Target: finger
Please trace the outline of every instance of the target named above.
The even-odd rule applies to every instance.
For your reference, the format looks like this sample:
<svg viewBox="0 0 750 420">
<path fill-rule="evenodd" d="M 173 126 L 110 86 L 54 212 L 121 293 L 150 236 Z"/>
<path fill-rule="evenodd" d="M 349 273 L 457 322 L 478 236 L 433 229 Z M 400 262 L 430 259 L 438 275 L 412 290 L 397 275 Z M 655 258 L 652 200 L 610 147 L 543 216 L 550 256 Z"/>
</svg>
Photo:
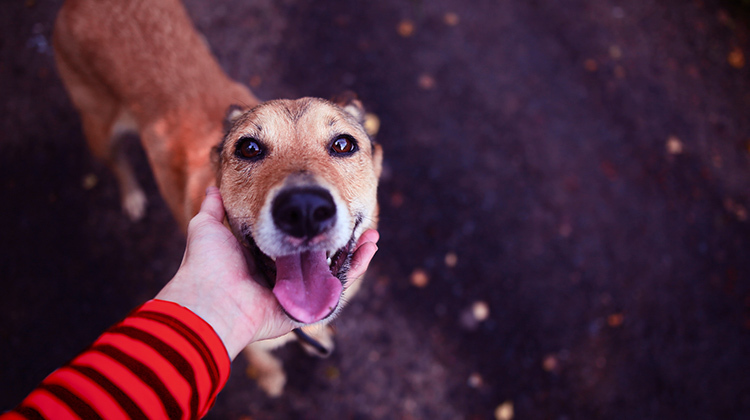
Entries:
<svg viewBox="0 0 750 420">
<path fill-rule="evenodd" d="M 363 232 L 358 241 L 355 247 L 355 252 L 362 245 L 369 242 L 376 244 L 379 240 L 379 234 L 377 230 L 373 229 L 369 229 Z"/>
<path fill-rule="evenodd" d="M 256 332 L 251 342 L 268 339 L 276 338 L 292 331 L 295 327 L 289 318 L 278 305 L 274 308 L 269 309 L 263 317 L 264 322 Z"/>
<path fill-rule="evenodd" d="M 373 242 L 366 242 L 359 246 L 352 257 L 351 266 L 349 273 L 349 278 L 354 279 L 361 277 L 365 272 L 378 249 L 377 245 Z"/>
<path fill-rule="evenodd" d="M 222 200 L 218 187 L 212 186 L 207 188 L 205 197 L 201 206 L 200 212 L 208 215 L 220 223 L 222 223 L 224 216 L 224 209 Z"/>
</svg>

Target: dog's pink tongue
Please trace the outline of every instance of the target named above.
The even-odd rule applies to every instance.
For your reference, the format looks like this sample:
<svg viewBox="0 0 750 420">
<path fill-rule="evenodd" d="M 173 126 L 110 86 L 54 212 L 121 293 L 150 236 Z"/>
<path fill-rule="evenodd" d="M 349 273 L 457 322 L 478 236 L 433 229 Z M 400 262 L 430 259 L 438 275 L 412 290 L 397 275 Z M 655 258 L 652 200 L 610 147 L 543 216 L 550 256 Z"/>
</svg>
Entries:
<svg viewBox="0 0 750 420">
<path fill-rule="evenodd" d="M 278 257 L 276 261 L 277 277 L 273 292 L 280 304 L 288 314 L 296 320 L 303 323 L 314 323 L 328 316 L 337 307 L 343 288 L 341 282 L 332 275 L 326 261 L 325 251 L 319 252 L 307 252 L 300 254 Z"/>
</svg>

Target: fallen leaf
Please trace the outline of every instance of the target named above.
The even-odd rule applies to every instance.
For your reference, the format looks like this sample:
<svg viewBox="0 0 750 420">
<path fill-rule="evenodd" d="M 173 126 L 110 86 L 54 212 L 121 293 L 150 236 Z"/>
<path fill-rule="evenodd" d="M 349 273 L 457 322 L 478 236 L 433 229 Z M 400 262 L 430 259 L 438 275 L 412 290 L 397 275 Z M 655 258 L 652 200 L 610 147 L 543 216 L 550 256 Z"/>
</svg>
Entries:
<svg viewBox="0 0 750 420">
<path fill-rule="evenodd" d="M 624 320 L 624 315 L 622 313 L 618 313 L 614 314 L 608 315 L 607 322 L 609 326 L 614 328 L 619 327 L 623 324 Z"/>
<path fill-rule="evenodd" d="M 678 137 L 674 136 L 670 136 L 667 140 L 666 147 L 668 153 L 674 155 L 683 153 L 683 144 Z"/>
<path fill-rule="evenodd" d="M 91 173 L 84 176 L 82 183 L 82 187 L 86 190 L 90 190 L 94 188 L 98 183 L 98 178 L 95 174 Z"/>
<path fill-rule="evenodd" d="M 257 88 L 261 86 L 262 82 L 262 77 L 258 75 L 254 75 L 250 77 L 249 82 L 250 87 L 255 88 Z"/>
<path fill-rule="evenodd" d="M 391 199 L 390 202 L 392 206 L 392 207 L 397 208 L 401 207 L 403 204 L 405 200 L 403 194 L 399 192 L 396 192 L 391 195 Z"/>
<path fill-rule="evenodd" d="M 592 59 L 588 59 L 584 61 L 584 67 L 587 71 L 592 72 L 594 72 L 598 70 L 598 64 L 596 60 Z"/>
<path fill-rule="evenodd" d="M 460 20 L 459 16 L 456 13 L 452 12 L 446 12 L 444 16 L 444 23 L 450 26 L 457 26 Z"/>
<path fill-rule="evenodd" d="M 456 266 L 458 261 L 458 259 L 457 255 L 453 252 L 450 252 L 445 255 L 444 261 L 446 266 L 450 268 L 452 268 Z"/>
<path fill-rule="evenodd" d="M 429 283 L 429 277 L 426 271 L 420 268 L 413 270 L 411 277 L 411 284 L 416 287 L 421 288 L 426 287 Z"/>
<path fill-rule="evenodd" d="M 407 19 L 400 22 L 397 27 L 397 31 L 399 35 L 406 38 L 412 36 L 415 31 L 415 27 L 414 23 L 410 20 Z"/>
<path fill-rule="evenodd" d="M 380 120 L 378 116 L 372 113 L 366 113 L 365 118 L 364 126 L 365 130 L 370 137 L 375 137 L 379 131 L 380 127 Z"/>
<path fill-rule="evenodd" d="M 564 222 L 559 226 L 558 231 L 559 235 L 564 238 L 569 238 L 572 233 L 573 229 L 571 224 L 568 222 Z"/>
<path fill-rule="evenodd" d="M 724 9 L 720 9 L 717 13 L 717 18 L 719 22 L 727 26 L 732 26 L 732 20 L 728 13 Z"/>
<path fill-rule="evenodd" d="M 559 366 L 559 361 L 558 359 L 555 355 L 551 354 L 546 356 L 543 360 L 542 365 L 544 370 L 548 372 L 552 372 L 557 370 Z"/>
<path fill-rule="evenodd" d="M 340 371 L 337 367 L 333 366 L 330 366 L 325 369 L 325 375 L 328 380 L 335 380 L 339 378 L 341 376 Z"/>
<path fill-rule="evenodd" d="M 483 301 L 476 301 L 472 306 L 472 314 L 475 320 L 480 322 L 485 321 L 489 317 L 490 311 L 489 305 Z"/>
<path fill-rule="evenodd" d="M 609 53 L 611 58 L 617 60 L 619 60 L 622 56 L 622 51 L 620 47 L 616 45 L 611 45 L 609 48 Z"/>
<path fill-rule="evenodd" d="M 616 180 L 618 176 L 618 173 L 614 163 L 608 160 L 603 160 L 600 165 L 600 169 L 609 180 L 612 181 Z"/>
<path fill-rule="evenodd" d="M 745 59 L 743 51 L 738 47 L 734 47 L 728 55 L 727 60 L 729 64 L 733 67 L 737 69 L 742 69 L 745 65 Z"/>
<path fill-rule="evenodd" d="M 617 79 L 624 79 L 626 76 L 626 72 L 624 67 L 620 65 L 616 65 L 613 71 L 615 73 L 614 74 Z"/>
<path fill-rule="evenodd" d="M 512 401 L 506 401 L 497 407 L 494 413 L 496 420 L 512 420 L 514 417 L 514 406 Z"/>
<path fill-rule="evenodd" d="M 735 215 L 736 218 L 740 221 L 747 221 L 748 217 L 748 212 L 746 208 L 741 204 L 737 202 L 730 198 L 726 198 L 724 201 L 724 206 L 727 211 Z"/>
<path fill-rule="evenodd" d="M 483 384 L 483 380 L 482 376 L 478 373 L 474 372 L 469 377 L 467 381 L 467 384 L 472 388 L 480 388 Z"/>
<path fill-rule="evenodd" d="M 425 73 L 424 73 L 419 76 L 418 83 L 419 87 L 423 89 L 424 90 L 430 90 L 434 88 L 436 83 L 434 77 L 429 74 Z"/>
</svg>

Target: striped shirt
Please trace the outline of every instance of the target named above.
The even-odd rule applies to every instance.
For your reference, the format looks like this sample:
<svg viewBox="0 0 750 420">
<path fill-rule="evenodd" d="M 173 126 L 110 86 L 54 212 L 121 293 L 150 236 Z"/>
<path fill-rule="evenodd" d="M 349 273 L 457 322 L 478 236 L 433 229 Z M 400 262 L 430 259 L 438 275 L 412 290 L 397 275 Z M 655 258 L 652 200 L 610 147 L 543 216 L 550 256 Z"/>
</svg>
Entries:
<svg viewBox="0 0 750 420">
<path fill-rule="evenodd" d="M 87 349 L 66 365 L 51 374 L 15 409 L 1 416 L 1 420 L 28 418 L 87 419 L 105 418 L 110 419 L 191 419 L 203 417 L 213 404 L 217 395 L 228 379 L 231 361 L 223 344 L 210 325 L 186 308 L 172 302 L 153 300 L 138 308 L 122 321 L 108 330 Z"/>
</svg>

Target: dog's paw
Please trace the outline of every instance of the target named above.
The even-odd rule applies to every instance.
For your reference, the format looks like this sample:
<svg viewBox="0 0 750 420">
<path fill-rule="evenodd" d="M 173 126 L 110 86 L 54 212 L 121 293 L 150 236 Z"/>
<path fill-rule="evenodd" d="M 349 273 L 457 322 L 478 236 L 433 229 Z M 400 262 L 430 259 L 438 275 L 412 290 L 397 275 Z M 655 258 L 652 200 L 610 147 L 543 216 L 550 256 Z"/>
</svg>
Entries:
<svg viewBox="0 0 750 420">
<path fill-rule="evenodd" d="M 145 193 L 142 190 L 138 189 L 136 190 L 129 191 L 122 196 L 122 206 L 124 211 L 130 219 L 131 221 L 136 222 L 141 220 L 145 215 L 147 200 Z"/>
</svg>

